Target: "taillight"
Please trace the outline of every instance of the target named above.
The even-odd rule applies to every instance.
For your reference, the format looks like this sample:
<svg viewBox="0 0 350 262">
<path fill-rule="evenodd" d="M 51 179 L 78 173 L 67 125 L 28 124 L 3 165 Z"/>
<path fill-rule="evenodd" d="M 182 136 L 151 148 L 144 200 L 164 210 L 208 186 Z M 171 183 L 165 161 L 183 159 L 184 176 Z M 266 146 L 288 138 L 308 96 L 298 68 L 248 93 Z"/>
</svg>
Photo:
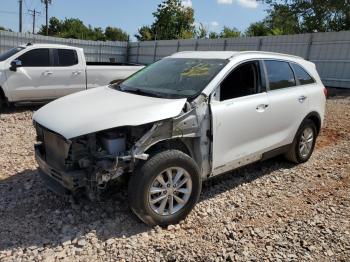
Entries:
<svg viewBox="0 0 350 262">
<path fill-rule="evenodd" d="M 324 94 L 327 99 L 328 96 L 328 91 L 326 87 L 324 87 Z"/>
</svg>

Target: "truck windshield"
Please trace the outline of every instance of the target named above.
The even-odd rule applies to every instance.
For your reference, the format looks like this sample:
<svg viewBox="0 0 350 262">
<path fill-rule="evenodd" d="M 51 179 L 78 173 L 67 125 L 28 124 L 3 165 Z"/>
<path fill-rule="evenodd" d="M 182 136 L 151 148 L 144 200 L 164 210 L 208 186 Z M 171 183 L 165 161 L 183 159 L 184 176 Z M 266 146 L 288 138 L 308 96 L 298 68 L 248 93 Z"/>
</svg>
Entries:
<svg viewBox="0 0 350 262">
<path fill-rule="evenodd" d="M 24 47 L 15 47 L 17 48 L 13 48 L 6 51 L 0 54 L 0 62 L 1 62 L 6 60 L 15 54 L 24 49 Z"/>
<path fill-rule="evenodd" d="M 119 85 L 119 90 L 127 92 L 131 92 L 158 97 L 167 98 L 189 98 L 197 96 L 228 62 L 227 60 L 219 59 L 198 59 L 176 58 L 165 58 L 147 67 L 133 75 Z"/>
</svg>

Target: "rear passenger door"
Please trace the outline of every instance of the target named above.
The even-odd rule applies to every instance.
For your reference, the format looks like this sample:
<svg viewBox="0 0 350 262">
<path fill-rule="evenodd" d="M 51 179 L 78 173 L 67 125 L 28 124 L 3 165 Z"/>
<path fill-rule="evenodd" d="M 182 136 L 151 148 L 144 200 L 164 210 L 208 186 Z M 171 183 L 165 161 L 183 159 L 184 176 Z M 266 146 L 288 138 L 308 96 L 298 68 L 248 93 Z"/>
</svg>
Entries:
<svg viewBox="0 0 350 262">
<path fill-rule="evenodd" d="M 56 98 L 60 97 L 76 92 L 81 91 L 86 89 L 85 64 L 79 62 L 77 51 L 73 49 L 65 49 L 52 49 L 54 64 L 55 85 L 54 90 L 55 90 L 54 94 Z"/>
<path fill-rule="evenodd" d="M 307 114 L 308 107 L 306 91 L 303 86 L 299 85 L 290 62 L 278 60 L 265 60 L 264 62 L 267 79 L 267 93 L 270 104 L 271 113 L 270 117 L 271 117 L 273 128 L 271 133 L 268 138 L 272 147 L 275 148 L 292 143 L 295 135 L 302 121 Z"/>
</svg>

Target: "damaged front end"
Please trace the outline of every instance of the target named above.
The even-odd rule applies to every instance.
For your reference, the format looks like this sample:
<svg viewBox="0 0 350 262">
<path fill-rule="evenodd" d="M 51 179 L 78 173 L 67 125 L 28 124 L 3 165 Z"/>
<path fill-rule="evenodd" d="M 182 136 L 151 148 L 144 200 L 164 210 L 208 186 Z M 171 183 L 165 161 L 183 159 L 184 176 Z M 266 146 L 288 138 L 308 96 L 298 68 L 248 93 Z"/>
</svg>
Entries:
<svg viewBox="0 0 350 262">
<path fill-rule="evenodd" d="M 34 122 L 37 133 L 37 143 L 35 147 L 35 153 L 42 177 L 50 189 L 60 194 L 65 193 L 73 193 L 85 191 L 90 198 L 94 198 L 113 181 L 117 181 L 124 175 L 131 174 L 140 161 L 146 161 L 152 152 L 166 148 L 178 149 L 187 153 L 196 161 L 202 172 L 204 178 L 210 174 L 210 148 L 211 144 L 210 137 L 210 117 L 207 97 L 201 95 L 191 103 L 187 102 L 179 116 L 164 120 L 138 126 L 118 127 L 70 139 L 66 139 L 62 136 L 45 128 L 38 123 Z"/>
</svg>

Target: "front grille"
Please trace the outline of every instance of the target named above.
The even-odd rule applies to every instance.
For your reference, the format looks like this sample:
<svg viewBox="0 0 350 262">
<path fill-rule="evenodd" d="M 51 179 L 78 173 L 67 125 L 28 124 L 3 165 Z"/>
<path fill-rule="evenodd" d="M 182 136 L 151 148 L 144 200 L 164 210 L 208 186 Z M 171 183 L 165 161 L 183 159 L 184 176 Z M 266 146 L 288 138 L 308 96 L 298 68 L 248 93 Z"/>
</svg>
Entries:
<svg viewBox="0 0 350 262">
<path fill-rule="evenodd" d="M 42 143 L 40 147 L 39 146 L 41 156 L 44 161 L 49 165 L 56 170 L 64 171 L 66 169 L 65 162 L 66 158 L 67 158 L 70 145 L 63 137 L 43 127 L 37 123 L 35 123 L 36 130 L 37 134 L 37 141 Z"/>
</svg>

